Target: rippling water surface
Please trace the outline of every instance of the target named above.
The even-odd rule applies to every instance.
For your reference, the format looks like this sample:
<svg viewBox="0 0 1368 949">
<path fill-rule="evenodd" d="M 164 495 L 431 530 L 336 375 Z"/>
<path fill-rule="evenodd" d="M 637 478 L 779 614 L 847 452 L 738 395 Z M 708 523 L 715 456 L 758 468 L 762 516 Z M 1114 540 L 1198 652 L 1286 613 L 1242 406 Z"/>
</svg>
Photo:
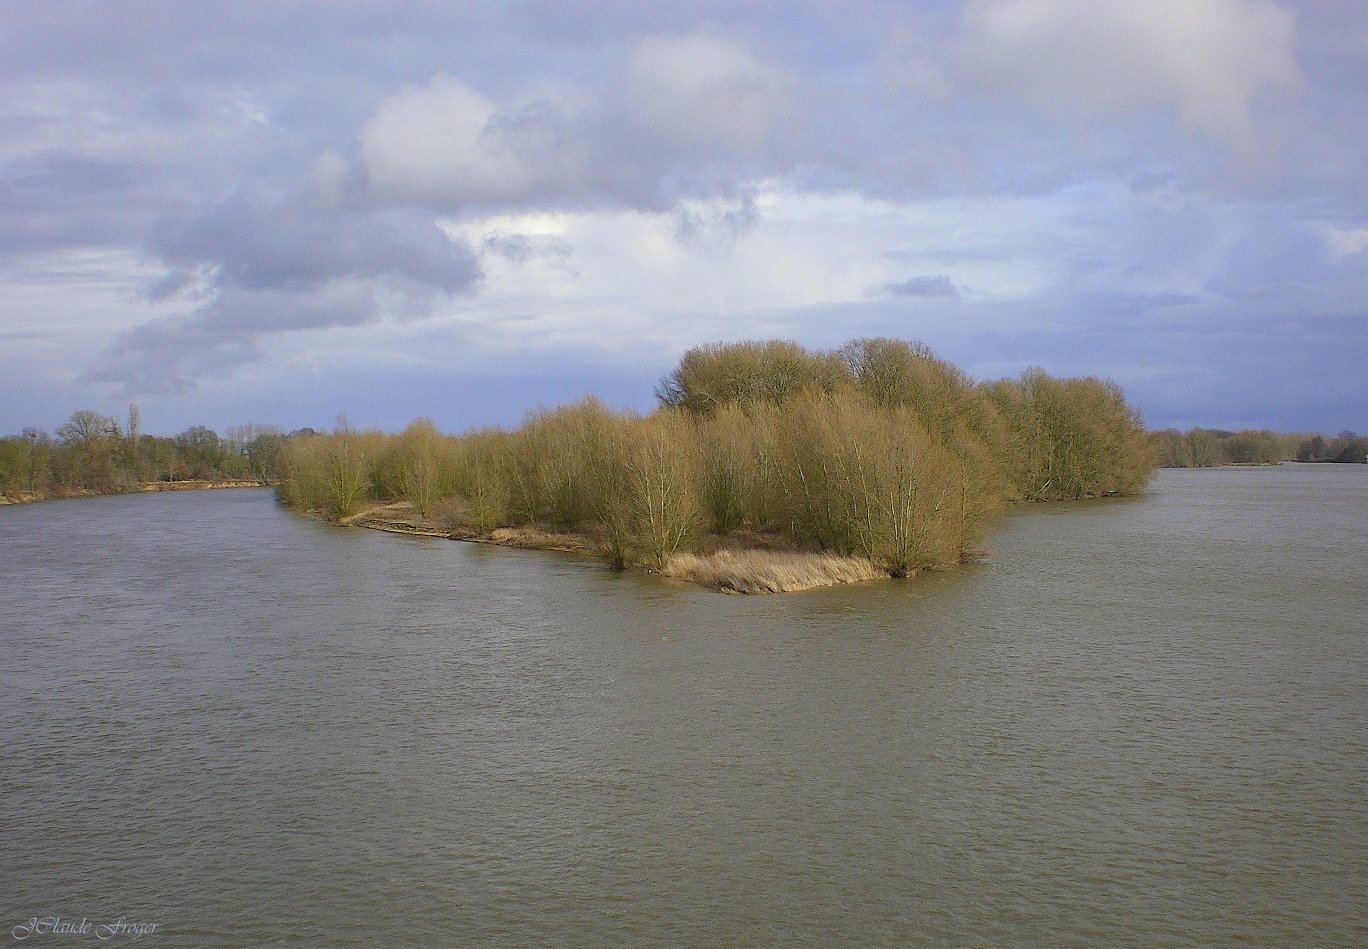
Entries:
<svg viewBox="0 0 1368 949">
<path fill-rule="evenodd" d="M 1368 867 L 1368 466 L 1166 471 L 1145 499 L 1025 508 L 1005 521 L 991 563 L 911 580 L 764 598 L 728 597 L 642 575 L 617 575 L 581 558 L 331 528 L 278 510 L 268 492 L 248 490 L 93 499 L 0 509 L 0 903 L 7 940 L 36 918 L 157 923 L 142 945 L 872 946 L 881 945 L 1365 945 Z M 30 943 L 71 945 L 95 936 L 38 934 Z"/>
</svg>

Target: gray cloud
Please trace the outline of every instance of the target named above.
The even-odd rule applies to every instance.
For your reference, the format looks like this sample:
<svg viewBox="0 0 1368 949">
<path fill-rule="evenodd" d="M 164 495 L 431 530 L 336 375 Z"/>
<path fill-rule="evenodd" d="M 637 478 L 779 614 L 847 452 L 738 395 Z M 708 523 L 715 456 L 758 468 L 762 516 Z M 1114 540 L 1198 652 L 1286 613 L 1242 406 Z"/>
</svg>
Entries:
<svg viewBox="0 0 1368 949">
<path fill-rule="evenodd" d="M 570 267 L 573 254 L 572 248 L 567 242 L 557 237 L 545 235 L 531 235 L 498 231 L 484 237 L 480 245 L 482 253 L 493 255 L 517 264 L 527 264 L 537 260 L 561 267 Z"/>
<path fill-rule="evenodd" d="M 507 234 L 500 232 L 485 237 L 481 244 L 482 250 L 512 262 L 521 264 L 529 262 L 536 258 L 537 254 L 530 237 L 523 234 Z"/>
<path fill-rule="evenodd" d="M 144 323 L 121 334 L 81 376 L 81 382 L 112 386 L 126 396 L 189 393 L 206 379 L 221 378 L 243 363 L 260 358 L 264 353 L 252 333 L 215 326 L 212 311 L 207 310 L 183 316 L 162 318 Z"/>
<path fill-rule="evenodd" d="M 468 289 L 479 277 L 478 266 L 468 246 L 451 241 L 429 215 L 398 207 L 359 211 L 322 206 L 297 198 L 274 202 L 239 193 L 191 219 L 165 225 L 154 236 L 151 249 L 179 275 L 211 269 L 218 286 L 249 289 L 313 287 L 340 278 L 386 279 L 453 293 Z"/>
<path fill-rule="evenodd" d="M 890 283 L 886 288 L 887 292 L 900 297 L 937 298 L 954 298 L 960 296 L 960 290 L 951 280 L 949 276 L 943 275 L 922 275 L 900 282 Z"/>
<path fill-rule="evenodd" d="M 239 193 L 191 218 L 162 224 L 152 240 L 152 250 L 169 267 L 146 291 L 154 301 L 181 297 L 202 303 L 182 316 L 157 318 L 120 334 L 84 378 L 91 382 L 116 384 L 128 393 L 186 390 L 202 375 L 220 375 L 263 354 L 262 341 L 272 334 L 363 325 L 389 316 L 410 317 L 428 314 L 433 298 L 470 291 L 482 275 L 470 246 L 450 239 L 427 214 L 392 207 L 369 210 L 336 209 L 298 196 L 274 203 L 258 195 Z"/>
<path fill-rule="evenodd" d="M 204 379 L 222 378 L 241 365 L 264 356 L 263 341 L 272 333 L 356 326 L 374 322 L 383 312 L 373 287 L 354 283 L 335 283 L 321 289 L 271 289 L 249 290 L 231 287 L 219 291 L 209 302 L 191 312 L 149 321 L 120 334 L 83 377 L 84 381 L 115 386 L 126 395 L 190 392 Z"/>
<path fill-rule="evenodd" d="M 682 204 L 675 212 L 675 236 L 681 243 L 721 250 L 727 249 L 739 239 L 755 229 L 759 221 L 760 213 L 752 196 L 745 196 L 736 200 L 711 202 L 699 205 Z"/>
</svg>

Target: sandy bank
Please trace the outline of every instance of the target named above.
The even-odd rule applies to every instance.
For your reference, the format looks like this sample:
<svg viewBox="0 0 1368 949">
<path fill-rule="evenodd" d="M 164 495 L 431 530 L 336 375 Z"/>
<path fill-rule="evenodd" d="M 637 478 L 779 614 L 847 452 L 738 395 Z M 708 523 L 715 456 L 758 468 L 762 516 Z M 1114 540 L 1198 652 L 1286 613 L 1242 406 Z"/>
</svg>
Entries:
<svg viewBox="0 0 1368 949">
<path fill-rule="evenodd" d="M 142 492 L 169 491 L 263 487 L 269 486 L 260 481 L 252 480 L 229 480 L 219 481 L 197 480 L 186 480 L 170 482 L 143 482 L 138 485 L 137 491 Z"/>
<path fill-rule="evenodd" d="M 748 594 L 794 592 L 819 587 L 889 578 L 889 573 L 865 558 L 821 553 L 754 549 L 723 549 L 711 554 L 680 553 L 672 556 L 661 571 L 662 575 L 733 593 Z"/>
</svg>

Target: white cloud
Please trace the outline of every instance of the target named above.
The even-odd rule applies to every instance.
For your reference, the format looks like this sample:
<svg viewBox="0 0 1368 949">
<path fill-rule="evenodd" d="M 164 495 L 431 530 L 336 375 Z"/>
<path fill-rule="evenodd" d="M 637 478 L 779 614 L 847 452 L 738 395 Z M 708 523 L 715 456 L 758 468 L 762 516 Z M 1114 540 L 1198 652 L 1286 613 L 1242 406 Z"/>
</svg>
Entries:
<svg viewBox="0 0 1368 949">
<path fill-rule="evenodd" d="M 641 39 L 629 53 L 623 69 L 622 96 L 636 123 L 659 142 L 685 148 L 722 146 L 750 152 L 759 149 L 773 131 L 794 120 L 798 112 L 798 82 L 780 67 L 764 62 L 736 40 L 700 34 L 679 36 L 657 36 Z"/>
<path fill-rule="evenodd" d="M 583 206 L 663 209 L 683 195 L 711 197 L 718 193 L 735 200 L 757 160 L 764 163 L 771 139 L 796 129 L 800 110 L 799 83 L 789 72 L 760 58 L 736 40 L 697 33 L 639 38 L 595 76 L 594 85 L 531 83 L 497 100 L 446 73 L 385 98 L 358 132 L 358 163 L 374 196 L 382 200 L 420 201 L 458 210 L 466 208 Z M 347 179 L 343 171 L 330 162 L 316 170 L 323 190 Z"/>
<path fill-rule="evenodd" d="M 726 241 L 724 254 L 711 242 L 679 241 L 677 214 L 622 211 L 510 214 L 443 224 L 457 241 L 481 246 L 501 235 L 525 235 L 530 250 L 545 242 L 574 247 L 573 270 L 544 255 L 486 257 L 481 294 L 449 311 L 448 319 L 478 329 L 479 353 L 472 364 L 510 358 L 507 352 L 612 349 L 634 354 L 625 362 L 636 363 L 707 341 L 771 335 L 809 339 L 846 328 L 806 325 L 803 314 L 818 308 L 851 312 L 850 335 L 858 335 L 860 309 L 872 304 L 926 315 L 943 307 L 948 297 L 959 293 L 972 303 L 1028 297 L 1065 279 L 1057 253 L 1060 210 L 1044 200 L 955 199 L 905 206 L 867 199 L 855 193 L 813 195 L 771 183 L 754 196 L 759 212 L 740 240 Z M 931 300 L 904 299 L 886 288 L 927 272 L 955 275 L 928 279 Z M 720 213 L 690 204 L 690 213 Z"/>
<path fill-rule="evenodd" d="M 1324 233 L 1327 246 L 1334 259 L 1341 260 L 1368 250 L 1368 228 L 1341 228 L 1333 226 L 1325 226 Z"/>
<path fill-rule="evenodd" d="M 980 91 L 1023 99 L 1058 117 L 1087 120 L 1107 116 L 1114 110 L 1175 106 L 1184 124 L 1235 145 L 1245 146 L 1251 136 L 1253 107 L 1263 90 L 1297 88 L 1303 81 L 1293 53 L 1295 19 L 1288 10 L 1267 0 L 976 0 L 966 10 L 959 64 L 962 77 Z"/>
<path fill-rule="evenodd" d="M 436 75 L 424 86 L 409 88 L 386 99 L 359 132 L 360 157 L 371 185 L 380 193 L 396 197 L 435 200 L 463 197 L 474 199 L 506 199 L 519 196 L 537 173 L 499 131 L 495 104 L 463 82 L 446 75 Z"/>
</svg>

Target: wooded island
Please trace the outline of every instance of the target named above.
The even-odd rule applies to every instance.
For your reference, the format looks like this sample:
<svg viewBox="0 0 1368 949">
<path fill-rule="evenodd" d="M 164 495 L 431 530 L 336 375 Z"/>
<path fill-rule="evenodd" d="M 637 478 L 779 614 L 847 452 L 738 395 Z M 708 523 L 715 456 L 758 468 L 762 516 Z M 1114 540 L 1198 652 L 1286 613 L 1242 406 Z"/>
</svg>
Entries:
<svg viewBox="0 0 1368 949">
<path fill-rule="evenodd" d="M 338 520 L 501 543 L 593 550 L 617 567 L 637 566 L 726 589 L 749 592 L 790 589 L 954 566 L 974 557 L 1008 501 L 1099 498 L 1142 491 L 1156 468 L 1143 426 L 1115 384 L 1090 378 L 1057 379 L 1032 369 L 1018 379 L 979 384 L 920 345 L 889 339 L 862 339 L 834 351 L 812 351 L 782 340 L 706 346 L 690 350 L 657 389 L 659 408 L 647 416 L 613 411 L 591 398 L 570 406 L 530 413 L 521 428 L 445 436 L 423 419 L 396 435 L 349 430 L 288 441 L 281 450 L 279 496 L 287 505 Z M 357 518 L 365 509 L 388 504 L 388 509 Z"/>
</svg>

